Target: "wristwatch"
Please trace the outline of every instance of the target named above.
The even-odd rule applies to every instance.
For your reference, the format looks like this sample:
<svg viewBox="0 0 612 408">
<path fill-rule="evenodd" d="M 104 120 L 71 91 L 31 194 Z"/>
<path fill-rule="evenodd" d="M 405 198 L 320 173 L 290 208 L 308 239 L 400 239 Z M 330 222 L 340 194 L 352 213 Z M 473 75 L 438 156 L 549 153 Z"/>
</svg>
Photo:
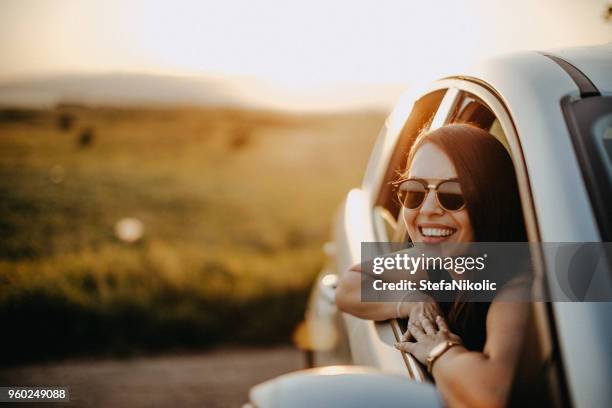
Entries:
<svg viewBox="0 0 612 408">
<path fill-rule="evenodd" d="M 438 358 L 451 348 L 458 345 L 461 345 L 461 343 L 457 341 L 448 340 L 438 344 L 432 348 L 428 355 L 426 359 L 427 363 L 427 369 L 430 374 L 432 374 L 433 365 Z"/>
</svg>

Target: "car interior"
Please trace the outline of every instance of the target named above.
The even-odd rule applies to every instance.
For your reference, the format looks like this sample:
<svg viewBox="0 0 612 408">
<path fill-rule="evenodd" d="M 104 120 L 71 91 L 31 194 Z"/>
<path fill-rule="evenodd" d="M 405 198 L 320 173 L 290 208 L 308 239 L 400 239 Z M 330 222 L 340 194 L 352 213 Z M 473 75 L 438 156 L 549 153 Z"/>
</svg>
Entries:
<svg viewBox="0 0 612 408">
<path fill-rule="evenodd" d="M 550 305 L 542 302 L 533 302 L 527 333 L 522 334 L 523 350 L 518 365 L 508 406 L 525 405 L 525 401 L 534 406 L 563 406 L 562 401 L 568 401 L 560 354 L 554 333 L 554 321 Z M 429 93 L 417 101 L 402 130 L 391 158 L 373 210 L 373 219 L 378 241 L 405 242 L 409 239 L 406 234 L 405 226 L 400 221 L 400 205 L 397 200 L 393 182 L 405 170 L 408 151 L 420 132 L 428 128 L 447 90 L 442 89 Z M 478 97 L 463 91 L 457 100 L 447 123 L 470 123 L 488 131 L 505 146 L 515 163 L 517 159 L 512 153 L 501 123 L 489 106 Z M 394 319 L 390 322 L 398 336 L 406 330 L 407 319 Z M 544 278 L 542 260 L 534 255 L 534 273 L 536 280 Z M 411 359 L 406 365 L 411 378 L 421 378 L 414 374 L 416 360 Z M 532 230 L 537 230 L 536 220 L 529 217 L 525 210 L 525 224 L 534 223 Z M 530 241 L 539 241 L 537 237 L 530 236 Z M 543 393 L 541 389 L 547 389 L 549 393 Z"/>
</svg>

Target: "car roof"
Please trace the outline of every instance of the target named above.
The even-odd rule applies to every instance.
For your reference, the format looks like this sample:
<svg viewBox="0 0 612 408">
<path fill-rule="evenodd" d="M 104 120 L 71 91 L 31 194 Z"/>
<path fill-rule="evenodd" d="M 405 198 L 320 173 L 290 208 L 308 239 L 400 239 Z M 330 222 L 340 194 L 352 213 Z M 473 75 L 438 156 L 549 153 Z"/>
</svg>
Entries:
<svg viewBox="0 0 612 408">
<path fill-rule="evenodd" d="M 612 43 L 602 45 L 585 47 L 578 47 L 563 49 L 551 50 L 548 54 L 559 57 L 571 64 L 587 76 L 590 80 L 601 93 L 608 93 L 612 92 Z"/>
</svg>

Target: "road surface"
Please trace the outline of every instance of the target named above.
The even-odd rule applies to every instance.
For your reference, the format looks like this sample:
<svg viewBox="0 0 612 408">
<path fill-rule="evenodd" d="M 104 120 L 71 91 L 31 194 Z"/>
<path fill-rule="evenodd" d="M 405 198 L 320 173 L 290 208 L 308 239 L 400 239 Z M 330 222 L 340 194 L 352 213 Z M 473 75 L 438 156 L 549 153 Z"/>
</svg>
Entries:
<svg viewBox="0 0 612 408">
<path fill-rule="evenodd" d="M 239 407 L 248 400 L 248 390 L 253 385 L 281 374 L 302 368 L 303 356 L 293 347 L 279 347 L 269 349 L 221 349 L 199 354 L 168 355 L 117 360 L 75 360 L 0 369 L 0 385 L 70 386 L 71 403 L 56 406 L 86 407 Z"/>
</svg>

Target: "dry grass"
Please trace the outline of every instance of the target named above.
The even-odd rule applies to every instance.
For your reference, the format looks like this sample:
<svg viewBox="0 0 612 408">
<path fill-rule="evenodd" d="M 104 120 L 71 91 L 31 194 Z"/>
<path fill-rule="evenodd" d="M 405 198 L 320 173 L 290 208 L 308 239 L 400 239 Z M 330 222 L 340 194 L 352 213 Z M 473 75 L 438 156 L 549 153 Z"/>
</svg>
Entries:
<svg viewBox="0 0 612 408">
<path fill-rule="evenodd" d="M 260 343 L 286 341 L 301 316 L 309 287 L 323 260 L 319 248 L 326 238 L 332 214 L 348 189 L 359 183 L 368 155 L 384 118 L 376 113 L 306 116 L 223 109 L 170 109 L 164 110 L 89 108 L 75 106 L 46 111 L 0 111 L 0 320 L 12 328 L 4 333 L 3 361 L 49 358 L 68 353 L 122 353 L 172 347 L 200 347 L 222 342 Z M 138 243 L 127 244 L 117 239 L 112 228 L 123 217 L 135 217 L 144 223 L 144 236 Z"/>
</svg>

